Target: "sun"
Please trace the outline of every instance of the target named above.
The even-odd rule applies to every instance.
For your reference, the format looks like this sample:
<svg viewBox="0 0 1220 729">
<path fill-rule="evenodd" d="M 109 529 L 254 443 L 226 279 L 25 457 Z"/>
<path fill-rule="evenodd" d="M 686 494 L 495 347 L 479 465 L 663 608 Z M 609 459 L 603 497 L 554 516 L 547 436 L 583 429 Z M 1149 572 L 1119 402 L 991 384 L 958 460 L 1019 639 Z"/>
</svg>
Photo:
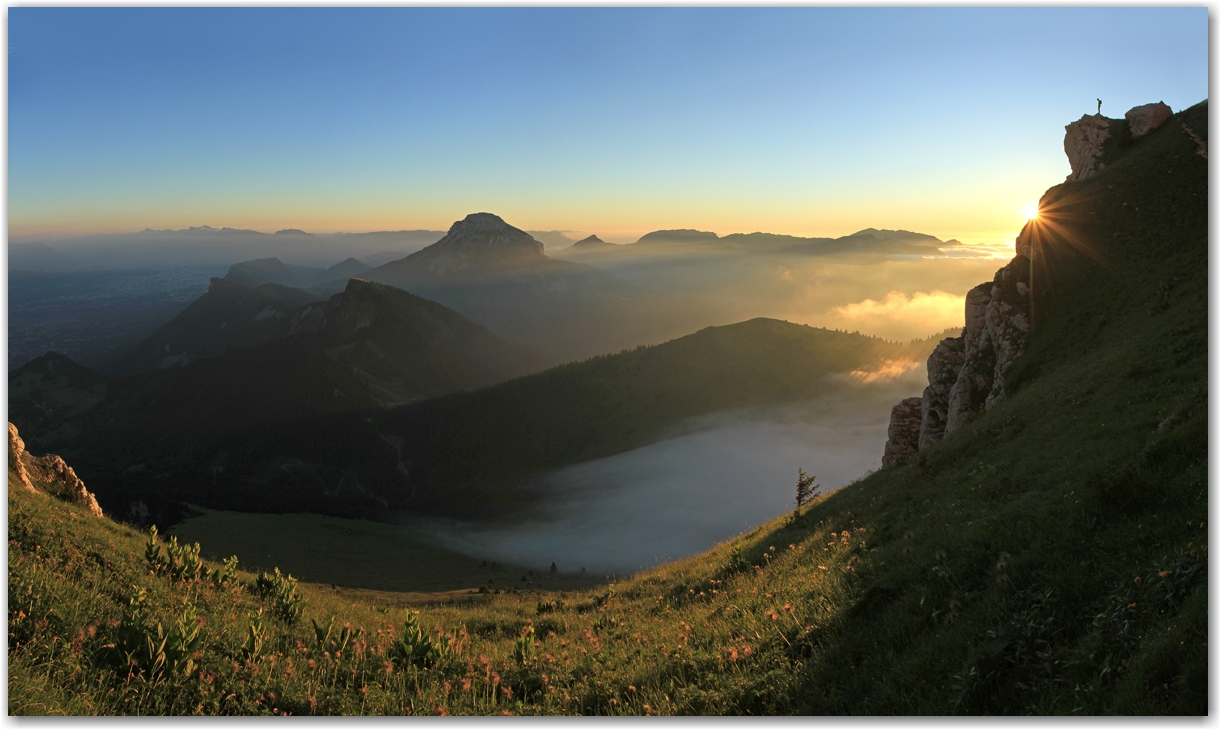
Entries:
<svg viewBox="0 0 1220 729">
<path fill-rule="evenodd" d="M 1039 205 L 1035 203 L 1025 207 L 1022 212 L 1026 220 L 1033 220 L 1039 218 Z"/>
</svg>

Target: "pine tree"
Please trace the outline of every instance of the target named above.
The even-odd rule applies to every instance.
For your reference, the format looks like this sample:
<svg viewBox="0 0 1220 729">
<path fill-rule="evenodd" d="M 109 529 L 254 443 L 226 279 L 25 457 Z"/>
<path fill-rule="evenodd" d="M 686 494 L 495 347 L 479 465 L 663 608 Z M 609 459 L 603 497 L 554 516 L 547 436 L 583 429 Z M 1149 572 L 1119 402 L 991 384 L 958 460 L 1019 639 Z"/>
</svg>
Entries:
<svg viewBox="0 0 1220 729">
<path fill-rule="evenodd" d="M 802 468 L 798 468 L 799 475 L 797 484 L 796 503 L 798 509 L 807 503 L 815 497 L 819 495 L 820 484 L 815 484 L 816 476 L 808 476 Z"/>
</svg>

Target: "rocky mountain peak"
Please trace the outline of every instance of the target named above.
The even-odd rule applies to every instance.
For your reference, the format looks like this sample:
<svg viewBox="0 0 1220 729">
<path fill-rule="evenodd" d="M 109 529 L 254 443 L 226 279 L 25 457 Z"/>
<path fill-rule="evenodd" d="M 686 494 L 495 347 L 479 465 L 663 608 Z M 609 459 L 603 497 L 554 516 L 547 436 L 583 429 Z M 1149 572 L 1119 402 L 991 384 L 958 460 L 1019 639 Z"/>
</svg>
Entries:
<svg viewBox="0 0 1220 729">
<path fill-rule="evenodd" d="M 497 215 L 482 212 L 471 214 L 453 224 L 446 236 L 436 243 L 420 252 L 430 251 L 434 255 L 440 253 L 453 253 L 470 257 L 543 256 L 543 244 L 524 231 L 508 224 Z"/>
<path fill-rule="evenodd" d="M 595 233 L 573 244 L 573 247 L 581 246 L 611 245 L 600 239 Z"/>
<path fill-rule="evenodd" d="M 512 265 L 546 259 L 543 244 L 526 232 L 507 223 L 497 215 L 483 212 L 471 214 L 453 224 L 446 235 L 439 241 L 407 257 L 401 263 L 410 266 L 423 266 L 430 274 L 440 276 L 465 269 L 494 268 L 505 264 Z"/>
</svg>

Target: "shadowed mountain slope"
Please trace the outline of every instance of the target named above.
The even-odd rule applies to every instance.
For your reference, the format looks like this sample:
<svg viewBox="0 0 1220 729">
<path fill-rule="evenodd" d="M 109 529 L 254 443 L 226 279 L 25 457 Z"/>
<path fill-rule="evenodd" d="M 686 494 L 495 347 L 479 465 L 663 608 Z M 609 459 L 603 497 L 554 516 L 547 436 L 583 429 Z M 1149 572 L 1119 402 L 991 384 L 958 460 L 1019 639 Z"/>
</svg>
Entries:
<svg viewBox="0 0 1220 729">
<path fill-rule="evenodd" d="M 478 391 L 434 399 L 380 414 L 375 420 L 381 431 L 403 441 L 402 458 L 410 467 L 415 507 L 471 514 L 478 505 L 522 498 L 511 486 L 515 480 L 550 469 L 619 453 L 656 441 L 687 420 L 712 413 L 804 401 L 844 387 L 853 371 L 860 376 L 889 362 L 919 362 L 932 350 L 933 339 L 898 345 L 875 338 L 760 318 L 734 325 L 714 327 L 659 345 L 563 366 Z"/>
<path fill-rule="evenodd" d="M 321 294 L 274 283 L 246 284 L 226 278 L 212 278 L 209 290 L 182 312 L 120 358 L 113 368 L 118 373 L 133 374 L 182 365 L 199 359 L 217 356 L 231 349 L 255 346 L 286 337 L 292 332 L 292 324 L 288 315 L 291 311 L 324 298 Z"/>
<path fill-rule="evenodd" d="M 130 377 L 103 378 L 54 354 L 33 361 L 10 374 L 11 411 L 24 428 L 22 413 L 43 414 L 56 401 L 83 402 L 79 408 L 48 413 L 26 438 L 40 449 L 55 448 L 76 458 L 91 479 L 102 473 L 116 474 L 144 462 L 164 462 L 168 474 L 226 465 L 228 450 L 258 450 L 265 440 L 277 438 L 284 424 L 331 414 L 367 410 L 491 384 L 538 369 L 535 355 L 500 340 L 483 328 L 440 305 L 391 287 L 353 278 L 344 293 L 285 313 L 284 324 L 293 334 L 258 346 L 233 350 L 179 367 Z M 105 503 L 108 481 L 103 478 L 98 484 Z M 293 430 L 289 440 L 309 442 Z"/>
</svg>

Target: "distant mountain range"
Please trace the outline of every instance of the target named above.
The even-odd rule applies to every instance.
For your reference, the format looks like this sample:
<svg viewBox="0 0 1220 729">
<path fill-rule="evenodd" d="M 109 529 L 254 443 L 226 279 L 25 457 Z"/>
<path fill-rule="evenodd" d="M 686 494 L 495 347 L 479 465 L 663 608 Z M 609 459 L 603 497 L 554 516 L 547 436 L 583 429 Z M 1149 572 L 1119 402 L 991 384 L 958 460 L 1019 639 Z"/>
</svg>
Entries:
<svg viewBox="0 0 1220 729">
<path fill-rule="evenodd" d="M 546 257 L 542 243 L 491 213 L 474 213 L 455 223 L 443 239 L 413 254 L 362 273 L 365 278 L 398 287 L 439 302 L 488 327 L 505 339 L 537 349 L 553 365 L 642 344 L 654 343 L 718 321 L 718 312 L 696 300 L 638 286 L 596 268 Z"/>
<path fill-rule="evenodd" d="M 437 241 L 444 233 L 440 231 L 415 230 L 356 233 L 311 234 L 297 229 L 285 229 L 272 234 L 233 228 L 216 228 L 204 225 L 180 230 L 146 230 L 136 233 L 68 236 L 18 240 L 9 244 L 9 269 L 60 272 L 80 270 L 144 270 L 218 265 L 223 266 L 251 259 L 277 258 L 305 267 L 324 266 L 340 258 L 355 257 L 369 265 L 376 265 L 399 258 Z"/>
<path fill-rule="evenodd" d="M 940 253 L 940 245 L 957 245 L 957 240 L 942 241 L 934 236 L 902 230 L 883 230 L 868 228 L 846 236 L 835 238 L 811 238 L 758 232 L 746 234 L 731 234 L 722 237 L 713 232 L 690 229 L 660 230 L 645 234 L 633 244 L 621 245 L 606 244 L 594 235 L 579 242 L 566 249 L 566 256 L 575 257 L 587 253 L 601 253 L 628 256 L 667 250 L 687 255 L 737 251 L 749 253 L 790 253 L 813 255 L 828 255 L 852 253 L 934 255 Z"/>
</svg>

